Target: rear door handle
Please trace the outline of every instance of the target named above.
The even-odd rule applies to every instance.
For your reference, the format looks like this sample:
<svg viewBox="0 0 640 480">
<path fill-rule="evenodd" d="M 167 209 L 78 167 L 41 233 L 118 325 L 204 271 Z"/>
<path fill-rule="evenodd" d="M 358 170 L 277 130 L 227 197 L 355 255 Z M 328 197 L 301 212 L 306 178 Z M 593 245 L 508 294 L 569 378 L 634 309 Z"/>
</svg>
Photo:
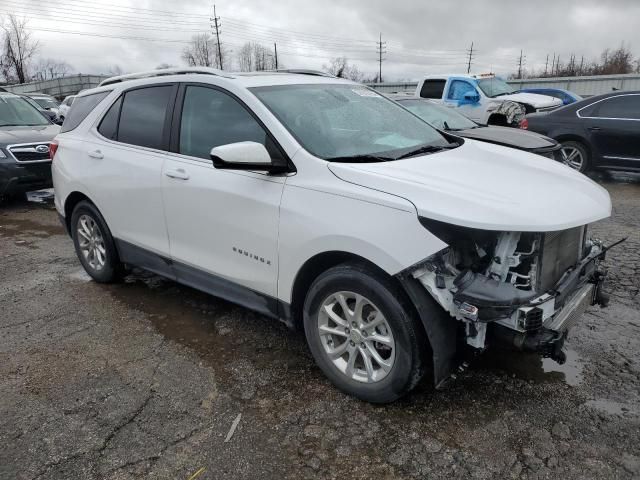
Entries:
<svg viewBox="0 0 640 480">
<path fill-rule="evenodd" d="M 103 153 L 99 150 L 96 150 L 88 152 L 88 156 L 91 158 L 98 159 L 103 159 L 104 157 Z"/>
<path fill-rule="evenodd" d="M 174 169 L 165 171 L 165 175 L 168 177 L 176 179 L 184 180 L 188 180 L 190 178 L 188 173 L 183 169 L 181 168 L 177 168 L 179 169 Z"/>
</svg>

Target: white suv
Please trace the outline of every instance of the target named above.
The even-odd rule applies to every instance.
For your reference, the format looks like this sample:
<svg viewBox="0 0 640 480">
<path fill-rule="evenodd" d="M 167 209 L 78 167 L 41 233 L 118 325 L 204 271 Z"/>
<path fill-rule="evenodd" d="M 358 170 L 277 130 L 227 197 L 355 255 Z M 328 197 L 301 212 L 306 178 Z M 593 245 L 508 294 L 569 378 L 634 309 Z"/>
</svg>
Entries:
<svg viewBox="0 0 640 480">
<path fill-rule="evenodd" d="M 158 71 L 115 77 L 77 97 L 52 150 L 56 208 L 71 235 L 82 266 L 98 282 L 115 282 L 127 266 L 138 266 L 304 329 L 310 349 L 321 370 L 343 391 L 372 402 L 390 402 L 409 391 L 427 371 L 440 387 L 450 378 L 465 344 L 477 349 L 506 344 L 562 360 L 562 346 L 567 330 L 592 301 L 603 299 L 598 262 L 605 251 L 599 242 L 587 239 L 586 225 L 610 215 L 611 203 L 606 191 L 578 172 L 540 156 L 452 136 L 432 128 L 398 104 L 361 85 L 321 74 L 272 72 L 232 74 L 207 68 Z"/>
</svg>

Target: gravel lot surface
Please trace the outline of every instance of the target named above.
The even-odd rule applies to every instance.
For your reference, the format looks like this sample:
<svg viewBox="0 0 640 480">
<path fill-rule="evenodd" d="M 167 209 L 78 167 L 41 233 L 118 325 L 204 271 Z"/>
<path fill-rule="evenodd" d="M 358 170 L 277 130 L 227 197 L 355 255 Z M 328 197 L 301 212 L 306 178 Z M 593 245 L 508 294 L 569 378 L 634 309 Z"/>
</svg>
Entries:
<svg viewBox="0 0 640 480">
<path fill-rule="evenodd" d="M 59 224 L 50 199 L 35 197 L 29 202 L 0 205 L 0 479 L 98 479 L 379 478 L 503 478 L 640 479 L 640 176 L 600 175 L 595 178 L 611 192 L 615 215 L 591 229 L 608 243 L 628 235 L 628 242 L 609 254 L 611 305 L 607 309 L 591 308 L 568 340 L 569 361 L 563 366 L 532 356 L 489 352 L 480 357 L 447 391 L 435 393 L 425 382 L 410 396 L 390 406 L 372 406 L 345 396 L 331 386 L 312 361 L 301 334 L 290 332 L 282 325 L 215 298 L 148 274 L 134 271 L 123 284 L 104 286 L 88 280 L 75 256 L 71 242 Z M 237 426 L 229 440 L 225 441 L 239 415 Z"/>
</svg>

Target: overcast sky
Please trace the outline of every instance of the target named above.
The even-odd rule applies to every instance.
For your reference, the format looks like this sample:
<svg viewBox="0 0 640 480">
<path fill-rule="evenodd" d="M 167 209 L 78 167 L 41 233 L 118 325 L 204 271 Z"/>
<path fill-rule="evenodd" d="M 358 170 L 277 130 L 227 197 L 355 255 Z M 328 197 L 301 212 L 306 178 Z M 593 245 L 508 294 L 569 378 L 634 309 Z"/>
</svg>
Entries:
<svg viewBox="0 0 640 480">
<path fill-rule="evenodd" d="M 381 32 L 386 50 L 382 67 L 384 80 L 415 79 L 424 73 L 466 72 L 466 51 L 474 41 L 472 72 L 494 71 L 503 74 L 515 71 L 520 50 L 524 51 L 526 68 L 544 68 L 546 55 L 560 54 L 561 61 L 568 61 L 572 53 L 587 60 L 597 58 L 605 47 L 618 47 L 623 41 L 639 58 L 640 54 L 640 0 L 515 1 L 511 0 L 438 1 L 430 0 L 333 0 L 297 1 L 219 0 L 216 7 L 222 23 L 221 41 L 232 56 L 245 41 L 257 41 L 271 48 L 277 41 L 280 64 L 292 68 L 320 68 L 333 57 L 346 56 L 365 73 L 373 76 L 378 69 L 376 43 Z M 211 3 L 203 0 L 135 0 L 0 0 L 0 14 L 15 13 L 28 18 L 34 35 L 41 43 L 40 55 L 68 62 L 77 73 L 106 73 L 116 64 L 125 72 L 151 69 L 162 63 L 181 65 L 180 53 L 186 42 L 198 31 L 210 31 Z M 48 31 L 44 29 L 95 34 L 104 36 L 94 36 Z"/>
</svg>

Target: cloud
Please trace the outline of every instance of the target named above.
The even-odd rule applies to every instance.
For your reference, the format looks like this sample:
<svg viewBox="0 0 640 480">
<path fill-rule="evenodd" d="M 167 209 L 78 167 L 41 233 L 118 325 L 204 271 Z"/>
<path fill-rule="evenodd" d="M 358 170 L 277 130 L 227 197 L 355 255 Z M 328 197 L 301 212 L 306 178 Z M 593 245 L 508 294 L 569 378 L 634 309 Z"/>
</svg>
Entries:
<svg viewBox="0 0 640 480">
<path fill-rule="evenodd" d="M 604 48 L 618 46 L 623 42 L 636 52 L 640 45 L 637 21 L 640 16 L 640 2 L 629 0 L 603 2 L 594 0 L 518 2 L 507 0 L 444 1 L 370 0 L 279 1 L 236 0 L 217 5 L 222 24 L 222 40 L 229 49 L 237 51 L 245 41 L 257 41 L 270 48 L 277 42 L 280 64 L 289 67 L 321 68 L 331 57 L 346 56 L 364 72 L 372 76 L 378 70 L 376 44 L 381 32 L 387 47 L 382 72 L 385 79 L 412 79 L 426 73 L 466 71 L 466 51 L 474 41 L 473 72 L 492 70 L 503 74 L 515 71 L 521 48 L 526 59 L 525 68 L 539 69 L 544 67 L 546 56 L 556 54 L 566 61 L 571 54 L 588 59 L 597 58 Z M 150 69 L 161 63 L 179 64 L 183 45 L 196 30 L 209 31 L 210 4 L 202 0 L 148 0 L 144 2 L 100 0 L 89 2 L 74 0 L 22 3 L 18 0 L 7 0 L 4 10 L 21 13 L 28 17 L 36 35 L 40 39 L 42 56 L 65 60 L 82 73 L 102 73 L 117 64 L 126 71 Z M 104 35 L 135 37 L 139 39 L 83 36 L 42 30 L 43 28 L 84 32 Z M 157 38 L 174 42 L 146 41 L 138 38 Z"/>
</svg>

